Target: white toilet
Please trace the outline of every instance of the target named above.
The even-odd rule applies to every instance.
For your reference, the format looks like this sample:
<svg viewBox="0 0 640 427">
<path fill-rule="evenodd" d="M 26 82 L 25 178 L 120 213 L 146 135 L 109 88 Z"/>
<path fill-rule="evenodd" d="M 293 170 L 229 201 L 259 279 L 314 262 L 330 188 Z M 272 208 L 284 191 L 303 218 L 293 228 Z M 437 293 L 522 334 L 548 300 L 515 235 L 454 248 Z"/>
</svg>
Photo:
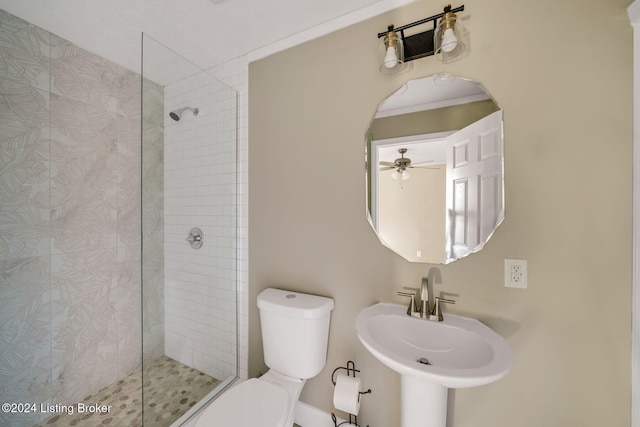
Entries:
<svg viewBox="0 0 640 427">
<path fill-rule="evenodd" d="M 331 312 L 335 302 L 329 298 L 275 289 L 266 289 L 258 295 L 257 304 L 260 314 L 265 363 L 271 369 L 258 379 L 250 379 L 233 387 L 204 408 L 196 423 L 196 427 L 228 426 L 241 427 L 291 427 L 294 422 L 296 404 L 306 380 L 319 374 L 326 364 L 327 347 Z"/>
</svg>

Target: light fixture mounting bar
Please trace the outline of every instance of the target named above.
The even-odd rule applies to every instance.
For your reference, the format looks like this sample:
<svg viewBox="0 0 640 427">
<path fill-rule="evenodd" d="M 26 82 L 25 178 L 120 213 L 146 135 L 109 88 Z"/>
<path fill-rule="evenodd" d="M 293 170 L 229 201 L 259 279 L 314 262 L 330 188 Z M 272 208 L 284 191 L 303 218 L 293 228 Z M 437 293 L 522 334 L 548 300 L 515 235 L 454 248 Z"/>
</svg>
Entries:
<svg viewBox="0 0 640 427">
<path fill-rule="evenodd" d="M 406 29 L 432 21 L 434 21 L 434 30 L 436 26 L 435 21 L 443 17 L 445 14 L 445 12 L 438 14 L 403 26 L 395 28 L 395 26 L 393 31 L 402 31 Z M 464 5 L 463 5 L 449 11 L 453 13 L 464 11 Z M 384 37 L 390 31 L 388 30 L 377 34 L 378 38 Z"/>
<path fill-rule="evenodd" d="M 435 50 L 434 41 L 434 33 L 437 26 L 437 20 L 442 18 L 446 13 L 450 12 L 455 13 L 464 11 L 464 5 L 451 10 L 449 6 L 445 8 L 445 12 L 399 27 L 379 33 L 378 38 L 384 37 L 391 31 L 400 33 L 404 46 L 404 61 L 406 62 L 428 56 L 434 55 Z M 405 37 L 404 30 L 420 25 L 425 24 L 433 21 L 433 28 L 424 32 Z"/>
</svg>

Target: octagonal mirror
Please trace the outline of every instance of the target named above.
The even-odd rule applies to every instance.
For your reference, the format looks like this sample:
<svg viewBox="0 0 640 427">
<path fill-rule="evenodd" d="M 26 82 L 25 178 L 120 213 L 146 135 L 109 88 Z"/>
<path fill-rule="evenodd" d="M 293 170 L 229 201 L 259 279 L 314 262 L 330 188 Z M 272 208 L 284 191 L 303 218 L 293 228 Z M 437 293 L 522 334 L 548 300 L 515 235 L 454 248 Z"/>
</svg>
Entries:
<svg viewBox="0 0 640 427">
<path fill-rule="evenodd" d="M 409 81 L 380 103 L 365 136 L 367 217 L 382 244 L 411 262 L 447 264 L 482 249 L 504 218 L 504 171 L 502 110 L 480 82 L 459 78 L 446 73 Z"/>
</svg>

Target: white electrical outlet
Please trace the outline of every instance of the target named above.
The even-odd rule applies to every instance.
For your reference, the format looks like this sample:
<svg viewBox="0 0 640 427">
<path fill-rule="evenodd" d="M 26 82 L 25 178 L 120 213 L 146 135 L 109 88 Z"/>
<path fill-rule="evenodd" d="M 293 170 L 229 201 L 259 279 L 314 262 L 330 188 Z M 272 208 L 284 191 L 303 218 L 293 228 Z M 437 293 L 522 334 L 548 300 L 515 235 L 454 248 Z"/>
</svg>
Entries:
<svg viewBox="0 0 640 427">
<path fill-rule="evenodd" d="M 527 260 L 505 259 L 504 267 L 505 275 L 505 287 L 518 288 L 524 289 L 527 288 Z"/>
</svg>

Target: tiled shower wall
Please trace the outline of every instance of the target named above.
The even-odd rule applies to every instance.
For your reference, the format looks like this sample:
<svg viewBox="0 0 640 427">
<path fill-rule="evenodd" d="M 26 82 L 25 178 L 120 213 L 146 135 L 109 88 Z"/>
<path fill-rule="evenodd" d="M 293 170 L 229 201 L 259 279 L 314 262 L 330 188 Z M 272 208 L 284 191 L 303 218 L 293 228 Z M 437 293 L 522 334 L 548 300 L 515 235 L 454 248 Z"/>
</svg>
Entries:
<svg viewBox="0 0 640 427">
<path fill-rule="evenodd" d="M 163 168 L 164 146 L 164 88 L 144 78 L 142 85 L 142 189 L 142 244 L 143 248 L 142 261 L 143 302 L 142 309 L 143 333 L 143 363 L 146 364 L 164 355 L 164 194 L 164 172 Z"/>
<path fill-rule="evenodd" d="M 237 268 L 236 136 L 237 122 L 236 118 L 237 92 L 206 72 L 165 87 L 165 340 L 165 355 L 221 380 L 236 375 L 238 363 L 237 344 L 236 284 Z M 202 249 L 194 250 L 185 240 L 192 227 L 199 227 L 205 236 Z M 200 108 L 197 117 L 186 110 L 179 123 L 169 119 L 168 111 L 185 106 Z"/>
<path fill-rule="evenodd" d="M 140 363 L 140 76 L 79 48 L 71 43 L 0 10 L 0 401 L 71 404 L 128 374 Z M 0 413 L 0 424 L 24 426 L 40 418 L 37 414 L 9 418 Z M 160 91 L 151 97 L 162 100 L 161 87 L 149 88 L 149 92 Z"/>
<path fill-rule="evenodd" d="M 224 83 L 236 90 L 238 94 L 237 117 L 237 200 L 238 207 L 237 212 L 237 236 L 237 294 L 238 300 L 237 311 L 239 350 L 239 376 L 244 379 L 248 378 L 248 313 L 249 309 L 248 286 L 248 60 L 248 56 L 244 55 L 211 68 L 207 71 Z"/>
</svg>

